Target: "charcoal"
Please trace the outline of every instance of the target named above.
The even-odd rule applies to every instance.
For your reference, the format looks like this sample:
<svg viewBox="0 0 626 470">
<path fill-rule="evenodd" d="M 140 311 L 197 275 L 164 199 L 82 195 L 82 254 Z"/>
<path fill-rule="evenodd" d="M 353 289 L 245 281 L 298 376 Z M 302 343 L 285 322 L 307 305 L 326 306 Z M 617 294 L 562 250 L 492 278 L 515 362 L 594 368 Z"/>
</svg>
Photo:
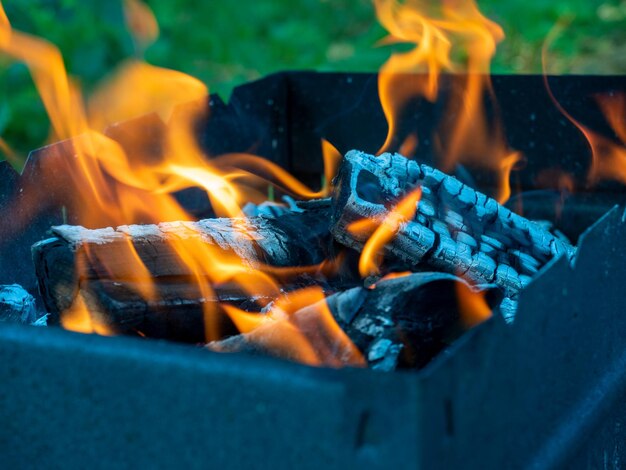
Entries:
<svg viewBox="0 0 626 470">
<path fill-rule="evenodd" d="M 10 285 L 0 285 L 0 322 L 6 322 L 26 324 L 34 323 L 37 319 L 37 312 L 35 304 L 35 298 L 20 286 L 16 284 Z"/>
<path fill-rule="evenodd" d="M 266 201 L 260 204 L 248 203 L 242 208 L 243 213 L 248 217 L 255 217 L 259 216 L 270 217 L 278 217 L 290 212 L 302 212 L 305 210 L 300 207 L 299 202 L 288 196 L 283 196 L 282 198 L 283 204 L 270 201 Z M 314 200 L 319 204 L 329 204 L 329 200 Z"/>
<path fill-rule="evenodd" d="M 60 226 L 51 228 L 54 237 L 33 245 L 33 257 L 40 290 L 46 306 L 51 315 L 50 322 L 57 322 L 61 313 L 72 305 L 84 282 L 95 280 L 109 280 L 123 283 L 136 280 L 137 273 L 132 251 L 139 257 L 149 274 L 148 282 L 161 280 L 189 282 L 193 275 L 188 266 L 182 263 L 170 244 L 173 239 L 182 244 L 202 242 L 218 248 L 221 253 L 240 258 L 247 265 L 258 268 L 271 267 L 312 266 L 320 263 L 329 257 L 332 240 L 328 227 L 329 215 L 328 202 L 302 212 L 293 211 L 276 218 L 259 217 L 244 219 L 207 219 L 196 222 L 175 222 L 156 225 L 134 225 L 91 230 L 78 226 Z M 76 267 L 78 260 L 82 263 L 79 277 Z"/>
<path fill-rule="evenodd" d="M 222 303 L 225 302 L 245 310 L 258 310 L 271 299 L 259 295 L 253 297 L 234 286 L 221 286 L 211 291 L 209 296 L 201 291 L 197 283 L 172 280 L 153 282 L 151 288 L 157 294 L 153 299 L 141 294 L 147 291 L 147 286 L 138 282 L 128 281 L 122 282 L 107 280 L 86 280 L 80 283 L 79 295 L 88 309 L 90 317 L 98 324 L 104 325 L 115 334 L 134 335 L 190 343 L 205 342 L 208 334 L 216 337 L 236 333 L 236 329 L 221 307 Z"/>
<path fill-rule="evenodd" d="M 383 247 L 388 259 L 398 259 L 408 264 L 414 270 L 435 270 L 460 276 L 474 285 L 493 283 L 503 290 L 506 296 L 514 300 L 537 272 L 551 260 L 562 255 L 573 259 L 576 249 L 566 241 L 554 235 L 540 225 L 512 212 L 492 199 L 440 171 L 408 159 L 398 154 L 384 154 L 378 157 L 352 150 L 345 157 L 336 179 L 336 191 L 333 201 L 333 225 L 331 231 L 338 242 L 360 251 L 371 234 L 350 232 L 349 227 L 353 222 L 367 218 L 380 222 L 388 215 L 392 206 L 411 190 L 419 186 L 423 190 L 414 219 L 400 225 L 393 239 Z"/>
<path fill-rule="evenodd" d="M 472 288 L 460 278 L 444 273 L 423 272 L 380 281 L 370 288 L 357 287 L 329 296 L 325 301 L 338 324 L 362 354 L 370 367 L 380 370 L 391 370 L 407 368 L 421 368 L 471 326 L 463 317 L 457 296 L 458 289 L 465 289 L 471 292 Z M 286 359 L 294 359 L 295 353 L 290 349 L 269 347 L 272 337 L 277 335 L 274 324 L 269 323 L 250 333 L 240 335 L 208 344 L 209 349 L 224 352 L 244 352 L 276 356 Z M 293 314 L 289 321 L 308 336 L 309 332 L 302 318 L 310 317 L 312 309 L 308 307 Z M 491 307 L 497 304 L 501 299 L 496 290 L 491 290 L 485 285 L 485 293 Z M 334 350 L 328 347 L 324 342 L 324 349 Z M 322 354 L 322 358 L 328 358 L 327 354 Z M 483 289 L 473 289 L 477 292 Z"/>
</svg>

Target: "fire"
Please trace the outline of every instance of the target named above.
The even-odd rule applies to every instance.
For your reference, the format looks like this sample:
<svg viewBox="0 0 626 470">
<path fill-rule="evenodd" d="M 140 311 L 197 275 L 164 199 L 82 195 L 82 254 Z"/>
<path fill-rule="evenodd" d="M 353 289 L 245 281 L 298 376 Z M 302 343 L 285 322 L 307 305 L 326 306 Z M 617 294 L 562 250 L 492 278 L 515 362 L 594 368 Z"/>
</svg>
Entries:
<svg viewBox="0 0 626 470">
<path fill-rule="evenodd" d="M 421 188 L 418 187 L 406 195 L 389 213 L 379 224 L 374 220 L 366 219 L 352 223 L 348 228 L 349 232 L 362 234 L 370 232 L 371 235 L 364 246 L 359 259 L 359 273 L 364 278 L 370 275 L 379 274 L 379 267 L 382 261 L 382 249 L 394 236 L 402 225 L 411 219 L 414 215 L 417 209 L 417 205 L 421 197 Z"/>
<path fill-rule="evenodd" d="M 61 319 L 61 323 L 64 329 L 82 333 L 95 333 L 101 335 L 113 335 L 114 333 L 112 329 L 100 321 L 89 310 L 82 296 L 78 295 L 71 307 L 66 311 Z"/>
<path fill-rule="evenodd" d="M 242 331 L 247 332 L 247 340 L 282 357 L 287 357 L 309 365 L 334 367 L 351 366 L 360 367 L 365 365 L 365 359 L 336 322 L 326 302 L 322 289 L 318 287 L 310 287 L 280 296 L 266 315 L 252 315 L 231 306 L 224 306 L 232 320 Z"/>
<path fill-rule="evenodd" d="M 485 298 L 485 292 L 480 292 L 474 291 L 466 285 L 460 282 L 456 284 L 456 291 L 461 319 L 461 321 L 466 328 L 470 328 L 475 326 L 492 317 L 492 312 Z"/>
<path fill-rule="evenodd" d="M 408 52 L 393 54 L 379 72 L 379 93 L 382 107 L 388 122 L 388 134 L 380 152 L 391 150 L 394 145 L 403 108 L 411 99 L 424 98 L 433 102 L 438 99 L 440 75 L 444 72 L 466 72 L 462 93 L 451 97 L 446 115 L 456 117 L 442 124 L 435 139 L 439 144 L 439 167 L 445 171 L 451 170 L 458 163 L 484 168 L 495 175 L 496 198 L 503 203 L 510 196 L 509 174 L 521 155 L 508 148 L 503 130 L 497 120 L 491 124 L 486 117 L 485 97 L 493 98 L 489 73 L 491 59 L 495 53 L 497 44 L 505 37 L 502 29 L 482 15 L 473 0 L 451 0 L 433 3 L 420 0 L 374 0 L 379 21 L 391 35 L 383 43 L 408 43 L 416 46 Z M 412 135 L 400 146 L 406 151 L 416 145 L 418 137 Z"/>
<path fill-rule="evenodd" d="M 611 180 L 626 184 L 626 93 L 616 93 L 609 95 L 600 95 L 595 97 L 598 104 L 615 135 L 616 139 L 610 139 L 589 128 L 577 120 L 560 104 L 551 91 L 546 73 L 547 69 L 547 59 L 549 46 L 565 27 L 567 23 L 557 23 L 544 42 L 542 49 L 542 65 L 544 72 L 544 83 L 552 101 L 559 110 L 585 137 L 589 143 L 591 151 L 591 165 L 587 177 L 588 184 L 592 186 L 603 180 Z"/>
<path fill-rule="evenodd" d="M 598 96 L 597 101 L 614 133 L 621 142 L 620 144 L 593 131 L 579 123 L 572 121 L 583 133 L 589 142 L 592 152 L 592 164 L 588 176 L 589 183 L 593 185 L 602 180 L 614 180 L 626 184 L 626 94 L 622 93 L 611 96 Z"/>
<path fill-rule="evenodd" d="M 332 190 L 332 181 L 336 173 L 342 158 L 342 154 L 328 141 L 326 139 L 322 139 L 322 150 L 324 165 L 324 178 L 321 192 L 324 197 L 329 196 Z"/>
<path fill-rule="evenodd" d="M 240 237 L 248 237 L 241 207 L 244 202 L 261 202 L 265 200 L 264 190 L 270 184 L 283 192 L 306 198 L 327 196 L 341 155 L 329 142 L 322 141 L 326 166 L 325 183 L 319 191 L 313 191 L 276 165 L 253 155 L 243 154 L 222 155 L 209 160 L 198 145 L 194 130 L 196 121 L 205 117 L 208 89 L 201 82 L 182 73 L 153 66 L 137 59 L 130 59 L 121 64 L 114 73 L 99 85 L 85 104 L 77 87 L 67 74 L 60 52 L 46 41 L 13 30 L 0 5 L 0 50 L 29 67 L 52 124 L 51 141 L 71 138 L 75 155 L 46 170 L 67 172 L 83 197 L 76 201 L 73 217 L 87 227 L 194 220 L 173 197 L 175 192 L 192 187 L 204 189 L 216 215 L 241 220 Z M 311 365 L 363 365 L 365 360 L 336 323 L 319 288 L 281 293 L 281 278 L 301 272 L 332 271 L 337 269 L 332 260 L 317 266 L 274 268 L 251 264 L 208 243 L 183 223 L 177 237 L 169 241 L 169 247 L 197 285 L 203 298 L 216 298 L 215 289 L 231 284 L 251 296 L 275 299 L 267 315 L 242 311 L 228 304 L 204 303 L 205 337 L 209 341 L 221 338 L 218 317 L 224 310 L 241 332 L 260 338 L 277 350 L 288 350 L 295 359 Z M 102 133 L 112 123 L 154 113 L 167 123 L 175 107 L 177 111 L 176 119 L 164 130 L 161 149 L 156 151 L 139 136 L 127 146 L 134 152 L 128 155 L 120 144 Z M 150 9 L 138 0 L 126 0 L 124 4 L 128 24 L 140 53 L 158 37 L 158 27 Z M 130 266 L 132 284 L 145 300 L 158 300 L 159 294 L 150 273 L 130 239 L 116 247 Z M 80 291 L 74 304 L 61 315 L 62 327 L 86 333 L 115 334 L 88 307 Z M 97 250 L 87 250 L 76 260 L 76 276 L 85 279 L 88 264 L 95 263 L 107 269 L 107 260 L 99 256 Z M 46 201 L 32 198 L 30 209 L 45 208 Z M 271 327 L 272 335 L 264 334 Z"/>
<path fill-rule="evenodd" d="M 153 12 L 147 5 L 139 0 L 124 0 L 123 7 L 127 25 L 134 38 L 137 49 L 142 51 L 156 40 L 159 34 L 159 27 Z"/>
</svg>

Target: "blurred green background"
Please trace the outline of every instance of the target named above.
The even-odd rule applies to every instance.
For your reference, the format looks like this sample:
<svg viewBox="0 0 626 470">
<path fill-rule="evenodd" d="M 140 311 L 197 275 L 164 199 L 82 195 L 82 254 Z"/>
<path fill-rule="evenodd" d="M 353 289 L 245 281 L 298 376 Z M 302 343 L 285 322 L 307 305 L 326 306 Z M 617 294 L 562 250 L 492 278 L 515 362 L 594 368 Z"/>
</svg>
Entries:
<svg viewBox="0 0 626 470">
<path fill-rule="evenodd" d="M 207 83 L 212 91 L 227 97 L 233 86 L 279 70 L 292 69 L 314 69 L 324 71 L 376 71 L 389 55 L 389 48 L 374 46 L 385 34 L 376 21 L 371 0 L 146 0 L 156 14 L 161 30 L 160 39 L 144 52 L 148 62 L 192 74 Z M 547 34 L 559 20 L 567 19 L 570 23 L 550 48 L 549 73 L 571 73 L 626 74 L 626 0 L 478 0 L 481 11 L 504 28 L 507 38 L 499 47 L 492 70 L 497 73 L 541 73 L 541 48 Z M 121 0 L 16 0 L 3 2 L 14 28 L 46 38 L 60 47 L 70 73 L 76 76 L 87 91 L 122 59 L 135 54 L 133 42 L 125 27 Z M 25 66 L 0 59 L 0 135 L 21 154 L 42 145 L 48 135 L 48 122 Z"/>
</svg>

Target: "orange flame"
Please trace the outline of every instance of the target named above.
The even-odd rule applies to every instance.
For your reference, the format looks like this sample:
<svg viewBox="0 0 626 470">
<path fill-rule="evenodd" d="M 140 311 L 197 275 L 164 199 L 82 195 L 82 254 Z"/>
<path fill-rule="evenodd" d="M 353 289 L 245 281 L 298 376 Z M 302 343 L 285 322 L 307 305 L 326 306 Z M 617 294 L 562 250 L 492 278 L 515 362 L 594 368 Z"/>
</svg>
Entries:
<svg viewBox="0 0 626 470">
<path fill-rule="evenodd" d="M 81 199 L 75 201 L 73 218 L 90 227 L 183 220 L 167 246 L 186 270 L 204 298 L 216 298 L 214 290 L 225 284 L 232 284 L 248 294 L 276 300 L 267 316 L 240 311 L 233 306 L 204 302 L 205 335 L 208 341 L 220 338 L 218 315 L 225 311 L 242 332 L 258 335 L 271 323 L 274 333 L 271 337 L 272 347 L 290 351 L 301 363 L 329 365 L 365 364 L 359 352 L 337 325 L 325 302 L 322 289 L 306 289 L 281 295 L 280 280 L 301 272 L 334 271 L 338 261 L 328 261 L 318 266 L 286 267 L 251 266 L 246 260 L 203 241 L 201 234 L 183 221 L 192 220 L 172 194 L 192 186 L 203 189 L 217 215 L 232 218 L 237 237 L 251 238 L 240 207 L 245 201 L 261 202 L 268 183 L 277 185 L 281 191 L 308 198 L 328 195 L 332 178 L 341 156 L 327 141 L 323 142 L 327 184 L 319 191 L 313 191 L 276 165 L 253 155 L 239 154 L 225 155 L 209 160 L 199 147 L 194 132 L 196 121 L 205 117 L 208 90 L 200 81 L 181 73 L 152 66 L 138 60 L 127 60 L 93 93 L 86 107 L 77 88 L 68 77 L 59 51 L 46 41 L 12 30 L 0 3 L 0 50 L 29 67 L 52 124 L 54 140 L 71 138 L 74 154 L 60 160 L 42 159 L 43 169 L 68 174 Z M 111 123 L 144 115 L 155 112 L 168 126 L 163 126 L 162 146 L 156 150 L 140 136 L 123 146 L 103 133 Z M 150 273 L 129 237 L 116 246 L 116 256 L 124 258 L 132 284 L 146 301 L 159 299 Z M 158 28 L 150 9 L 138 0 L 126 0 L 125 11 L 138 48 L 144 48 L 157 38 Z M 72 307 L 62 313 L 61 322 L 65 328 L 77 331 L 114 334 L 89 307 L 80 293 Z M 91 262 L 113 271 L 113 261 L 100 254 L 97 245 L 81 251 L 76 261 L 77 279 L 83 279 Z M 31 210 L 45 207 L 47 201 L 30 195 Z M 295 315 L 296 310 L 313 313 Z M 169 118 L 176 107 L 176 119 Z M 127 154 L 124 148 L 132 148 L 132 154 Z"/>
<path fill-rule="evenodd" d="M 463 283 L 459 282 L 456 285 L 456 291 L 461 319 L 461 321 L 466 328 L 471 328 L 483 322 L 492 316 L 492 311 L 485 298 L 485 292 L 478 292 L 473 290 Z"/>
<path fill-rule="evenodd" d="M 285 294 L 277 299 L 267 315 L 253 315 L 231 306 L 225 306 L 228 314 L 241 331 L 247 333 L 247 340 L 271 351 L 278 356 L 315 366 L 341 367 L 347 365 L 362 367 L 366 364 L 362 355 L 336 322 L 325 300 L 323 290 L 318 287 L 312 287 Z"/>
<path fill-rule="evenodd" d="M 64 328 L 73 331 L 83 333 L 94 333 L 107 336 L 114 334 L 113 330 L 98 319 L 88 308 L 81 294 L 79 294 L 74 301 L 70 308 L 65 311 L 61 318 L 61 323 Z"/>
<path fill-rule="evenodd" d="M 542 66 L 544 73 L 544 83 L 551 99 L 560 112 L 583 134 L 589 143 L 592 157 L 591 164 L 587 177 L 588 184 L 592 186 L 603 180 L 611 180 L 626 184 L 626 93 L 619 93 L 597 96 L 596 99 L 607 121 L 620 143 L 597 133 L 577 120 L 568 112 L 563 107 L 554 96 L 549 85 L 547 75 L 547 59 L 549 47 L 567 25 L 567 21 L 555 25 L 546 38 L 542 48 Z"/>
<path fill-rule="evenodd" d="M 342 158 L 342 154 L 328 141 L 326 139 L 322 139 L 322 152 L 324 164 L 324 179 L 321 192 L 323 197 L 329 196 L 332 191 L 332 181 L 336 173 Z"/>
<path fill-rule="evenodd" d="M 482 15 L 473 0 L 444 0 L 436 3 L 419 0 L 374 0 L 379 21 L 391 34 L 384 43 L 410 43 L 416 46 L 408 52 L 393 54 L 379 72 L 379 93 L 382 107 L 389 126 L 386 140 L 379 152 L 389 151 L 393 145 L 403 109 L 410 100 L 424 98 L 434 102 L 438 97 L 439 81 L 442 72 L 466 72 L 464 88 L 461 94 L 450 99 L 448 116 L 457 116 L 450 122 L 444 123 L 436 140 L 440 145 L 440 168 L 448 172 L 458 163 L 468 164 L 489 170 L 495 174 L 496 196 L 500 202 L 505 202 L 510 193 L 509 176 L 514 164 L 519 158 L 519 154 L 508 149 L 503 132 L 498 122 L 490 124 L 486 117 L 484 99 L 486 94 L 493 99 L 489 74 L 490 62 L 496 50 L 496 46 L 504 37 L 503 29 Z M 401 146 L 403 151 L 412 150 L 417 141 L 417 137 L 412 135 Z M 466 57 L 457 61 L 456 57 Z"/>
<path fill-rule="evenodd" d="M 126 22 L 135 42 L 137 49 L 143 50 L 151 44 L 158 38 L 159 32 L 159 27 L 153 12 L 146 4 L 139 0 L 124 0 L 124 11 Z"/>
<path fill-rule="evenodd" d="M 399 228 L 413 217 L 417 209 L 417 205 L 421 197 L 422 192 L 420 186 L 407 194 L 385 217 L 382 221 L 378 222 L 371 219 L 365 219 L 354 222 L 347 227 L 347 230 L 352 233 L 362 235 L 365 233 L 372 233 L 363 248 L 359 260 L 359 273 L 364 278 L 370 275 L 379 274 L 379 267 L 382 261 L 382 249 L 389 241 L 393 239 Z"/>
</svg>

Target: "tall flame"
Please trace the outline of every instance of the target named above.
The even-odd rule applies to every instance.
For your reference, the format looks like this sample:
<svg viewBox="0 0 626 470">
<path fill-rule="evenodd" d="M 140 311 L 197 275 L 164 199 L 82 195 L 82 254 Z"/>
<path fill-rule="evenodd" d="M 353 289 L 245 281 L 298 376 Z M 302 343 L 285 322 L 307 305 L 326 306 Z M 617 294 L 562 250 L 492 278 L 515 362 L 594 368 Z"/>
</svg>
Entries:
<svg viewBox="0 0 626 470">
<path fill-rule="evenodd" d="M 379 72 L 379 93 L 382 107 L 388 122 L 388 134 L 380 152 L 387 151 L 393 147 L 403 109 L 411 99 L 422 98 L 435 102 L 438 98 L 441 72 L 462 72 L 467 73 L 462 93 L 450 98 L 448 117 L 455 116 L 442 125 L 435 139 L 439 144 L 440 161 L 438 166 L 448 172 L 458 163 L 468 164 L 486 169 L 495 174 L 496 198 L 503 203 L 510 193 L 509 173 L 521 155 L 508 148 L 504 134 L 498 122 L 488 123 L 484 101 L 486 96 L 493 98 L 489 73 L 491 60 L 498 44 L 504 37 L 502 29 L 484 16 L 472 0 L 443 0 L 439 2 L 428 2 L 421 0 L 374 0 L 378 19 L 390 34 L 383 43 L 411 43 L 415 47 L 407 52 L 393 54 Z M 417 142 L 415 135 L 409 135 L 410 142 Z M 403 142 L 400 147 L 408 147 L 407 142 Z"/>
<path fill-rule="evenodd" d="M 60 53 L 53 45 L 41 39 L 13 30 L 0 3 L 0 50 L 14 59 L 26 63 L 52 123 L 51 140 L 72 138 L 73 154 L 59 162 L 43 158 L 42 165 L 61 165 L 49 169 L 66 173 L 81 192 L 81 199 L 76 201 L 74 219 L 87 226 L 119 225 L 193 220 L 173 196 L 175 192 L 192 187 L 204 189 L 216 215 L 233 218 L 242 217 L 241 205 L 246 201 L 259 202 L 265 199 L 261 189 L 272 183 L 285 192 L 309 198 L 328 194 L 332 177 L 330 168 L 336 167 L 339 153 L 328 143 L 323 143 L 328 163 L 327 185 L 319 191 L 313 191 L 277 166 L 258 157 L 244 154 L 226 155 L 209 160 L 198 144 L 194 131 L 196 122 L 205 117 L 208 89 L 200 81 L 179 72 L 156 67 L 136 59 L 124 61 L 111 76 L 101 83 L 85 105 L 78 87 L 68 76 Z M 251 267 L 238 257 L 204 242 L 198 234 L 184 234 L 190 228 L 182 223 L 180 229 L 181 239 L 172 239 L 169 247 L 186 267 L 203 298 L 215 298 L 214 289 L 224 284 L 234 284 L 244 292 L 277 299 L 270 315 L 266 316 L 240 311 L 229 305 L 216 306 L 214 302 L 204 303 L 205 333 L 207 340 L 220 339 L 218 310 L 225 311 L 243 332 L 253 332 L 269 321 L 283 325 L 286 334 L 279 338 L 280 347 L 296 348 L 301 361 L 314 364 L 329 363 L 330 359 L 319 357 L 328 344 L 339 344 L 358 363 L 358 352 L 336 324 L 324 303 L 322 290 L 289 293 L 289 303 L 282 297 L 279 279 L 288 274 L 334 269 L 331 262 L 312 267 L 274 268 L 265 266 Z M 103 133 L 111 123 L 144 115 L 156 112 L 164 122 L 170 122 L 164 132 L 162 148 L 157 152 L 139 136 L 124 147 Z M 125 10 L 128 23 L 140 53 L 157 39 L 158 29 L 153 13 L 140 0 L 125 0 Z M 62 314 L 61 321 L 64 327 L 78 331 L 111 334 L 112 330 L 87 308 L 85 300 L 79 295 L 71 308 Z M 137 293 L 148 300 L 158 300 L 159 294 L 146 267 L 129 239 L 117 247 L 132 268 Z M 325 335 L 315 337 L 300 331 L 300 326 L 288 318 L 295 304 L 301 308 L 314 302 L 317 321 Z M 98 252 L 87 250 L 75 264 L 79 279 L 91 261 L 107 268 L 107 259 L 97 259 Z M 30 195 L 31 210 L 45 207 L 45 199 Z M 240 237 L 250 237 L 243 227 Z M 124 148 L 133 148 L 132 154 L 127 154 Z M 170 119 L 175 107 L 176 119 Z"/>
</svg>

